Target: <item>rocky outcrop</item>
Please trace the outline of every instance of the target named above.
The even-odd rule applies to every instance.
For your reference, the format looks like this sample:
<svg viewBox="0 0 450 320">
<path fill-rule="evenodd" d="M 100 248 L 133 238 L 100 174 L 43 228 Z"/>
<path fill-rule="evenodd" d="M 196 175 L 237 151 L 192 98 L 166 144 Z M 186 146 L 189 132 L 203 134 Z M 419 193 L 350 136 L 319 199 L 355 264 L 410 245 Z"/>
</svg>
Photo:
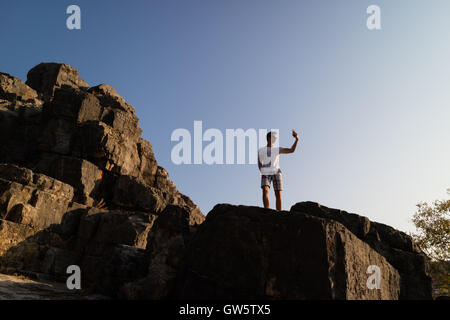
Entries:
<svg viewBox="0 0 450 320">
<path fill-rule="evenodd" d="M 148 257 L 148 268 L 146 276 L 135 282 L 128 283 L 122 288 L 121 297 L 128 299 L 164 299 L 170 297 L 174 289 L 176 277 L 180 269 L 186 248 L 193 234 L 192 229 L 192 224 L 188 210 L 178 206 L 168 206 L 156 221 L 151 233 L 149 233 L 146 249 Z"/>
<path fill-rule="evenodd" d="M 398 299 L 400 288 L 400 278 L 396 269 L 383 257 L 358 238 L 341 224 L 335 221 L 293 212 L 278 212 L 264 208 L 224 205 L 218 205 L 208 215 L 206 220 L 199 228 L 186 251 L 186 257 L 178 277 L 176 288 L 173 292 L 174 298 L 191 299 L 342 299 Z M 370 290 L 366 284 L 368 277 L 367 268 L 373 264 L 381 269 L 381 290 Z"/>
<path fill-rule="evenodd" d="M 205 219 L 198 207 L 186 196 L 179 192 L 164 169 L 158 165 L 150 143 L 141 138 L 142 131 L 134 109 L 111 87 L 105 84 L 91 87 L 78 75 L 78 71 L 68 65 L 53 63 L 43 63 L 30 70 L 26 83 L 10 75 L 0 73 L 0 271 L 64 281 L 68 265 L 78 264 L 83 271 L 84 288 L 114 296 L 125 283 L 145 277 L 148 272 L 147 238 L 155 222 L 160 218 L 166 207 L 181 208 L 187 212 L 190 229 Z"/>
<path fill-rule="evenodd" d="M 286 299 L 290 300 L 305 299 L 431 299 L 431 283 L 428 268 L 428 259 L 411 241 L 409 236 L 382 224 L 371 222 L 368 218 L 335 209 L 331 209 L 312 202 L 302 202 L 292 207 L 291 211 L 278 212 L 270 209 L 223 204 L 215 206 L 195 233 L 188 232 L 187 212 L 171 210 L 170 224 L 161 219 L 155 223 L 154 232 L 148 237 L 167 239 L 163 241 L 148 241 L 147 252 L 153 252 L 150 248 L 159 253 L 150 255 L 149 272 L 145 278 L 126 284 L 122 289 L 123 297 L 131 299 L 211 299 Z M 376 281 L 375 270 L 379 270 L 379 288 Z"/>
<path fill-rule="evenodd" d="M 40 93 L 41 96 L 46 98 L 51 99 L 56 89 L 65 86 L 80 89 L 88 89 L 89 85 L 82 79 L 78 75 L 78 71 L 67 64 L 53 63 L 41 63 L 29 71 L 27 75 L 27 80 L 26 84 Z"/>
<path fill-rule="evenodd" d="M 143 196 L 148 197 L 144 190 L 148 190 L 155 203 L 144 205 L 144 210 L 161 211 L 168 204 L 186 205 L 195 211 L 201 221 L 202 215 L 194 203 L 187 197 L 179 193 L 164 169 L 158 166 L 150 143 L 141 138 L 142 131 L 138 126 L 139 121 L 133 108 L 109 86 L 104 84 L 90 88 L 88 84 L 78 76 L 78 71 L 67 65 L 52 63 L 43 63 L 30 70 L 26 84 L 17 78 L 4 74 L 0 74 L 0 96 L 3 106 L 0 112 L 2 135 L 0 162 L 11 164 L 30 169 L 35 173 L 44 174 L 74 187 L 74 202 L 89 206 L 102 199 L 108 207 L 134 209 L 143 205 L 138 203 Z M 123 188 L 130 188 L 141 194 L 122 198 L 117 190 Z"/>
<path fill-rule="evenodd" d="M 401 277 L 401 284 L 400 299 L 431 299 L 431 288 L 430 267 L 429 260 L 415 244 L 410 236 L 389 226 L 383 224 L 370 221 L 368 218 L 336 209 L 332 209 L 313 202 L 300 202 L 291 207 L 291 211 L 296 212 L 303 213 L 329 220 L 337 221 L 343 225 L 359 238 L 384 257 L 399 273 Z"/>
<path fill-rule="evenodd" d="M 38 98 L 38 93 L 34 90 L 25 84 L 23 81 L 8 74 L 0 72 L 0 99 L 2 99 L 4 104 L 10 101 L 16 104 L 23 104 L 27 103 L 32 104 L 43 104 Z"/>
<path fill-rule="evenodd" d="M 114 298 L 137 299 L 431 299 L 431 285 L 428 273 L 428 260 L 406 234 L 358 215 L 324 207 L 316 203 L 298 203 L 289 211 L 281 212 L 255 207 L 218 205 L 205 217 L 190 198 L 180 193 L 169 177 L 168 172 L 157 163 L 150 143 L 142 138 L 135 110 L 112 88 L 106 84 L 90 87 L 71 66 L 54 63 L 43 63 L 30 70 L 26 83 L 12 76 L 0 73 L 0 273 L 19 274 L 46 280 L 66 282 L 68 265 L 78 265 L 82 271 L 82 286 L 87 293 L 97 293 Z M 380 288 L 366 286 L 373 266 L 380 269 Z"/>
<path fill-rule="evenodd" d="M 2 219 L 40 229 L 50 226 L 52 224 L 59 224 L 67 210 L 74 195 L 74 190 L 72 186 L 41 174 L 35 174 L 31 170 L 7 164 L 0 164 L 0 218 Z"/>
</svg>

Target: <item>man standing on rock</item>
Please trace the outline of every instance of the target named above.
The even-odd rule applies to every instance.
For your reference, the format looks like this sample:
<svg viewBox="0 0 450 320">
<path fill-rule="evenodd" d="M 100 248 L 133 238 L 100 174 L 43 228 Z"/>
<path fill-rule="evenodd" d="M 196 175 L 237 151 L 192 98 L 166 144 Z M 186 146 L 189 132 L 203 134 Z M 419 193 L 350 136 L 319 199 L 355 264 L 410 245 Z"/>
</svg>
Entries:
<svg viewBox="0 0 450 320">
<path fill-rule="evenodd" d="M 281 197 L 282 185 L 282 173 L 279 164 L 279 154 L 288 154 L 293 153 L 296 149 L 298 141 L 298 134 L 292 129 L 292 134 L 295 139 L 295 141 L 290 148 L 273 147 L 277 139 L 277 132 L 272 131 L 267 134 L 267 146 L 259 149 L 258 154 L 258 166 L 261 173 L 261 183 L 263 203 L 265 208 L 270 208 L 269 195 L 270 183 L 273 183 L 276 199 L 276 209 L 281 212 L 282 208 L 282 201 Z"/>
</svg>

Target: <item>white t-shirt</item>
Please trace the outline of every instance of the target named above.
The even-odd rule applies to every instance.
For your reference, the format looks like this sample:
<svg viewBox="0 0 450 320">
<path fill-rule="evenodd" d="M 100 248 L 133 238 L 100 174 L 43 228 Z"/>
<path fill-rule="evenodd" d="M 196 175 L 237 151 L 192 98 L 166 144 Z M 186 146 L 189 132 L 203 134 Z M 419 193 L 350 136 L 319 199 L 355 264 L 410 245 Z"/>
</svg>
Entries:
<svg viewBox="0 0 450 320">
<path fill-rule="evenodd" d="M 260 169 L 262 175 L 272 175 L 276 174 L 280 171 L 279 160 L 280 150 L 284 148 L 276 147 L 263 147 L 258 150 L 258 158 L 262 165 Z"/>
</svg>

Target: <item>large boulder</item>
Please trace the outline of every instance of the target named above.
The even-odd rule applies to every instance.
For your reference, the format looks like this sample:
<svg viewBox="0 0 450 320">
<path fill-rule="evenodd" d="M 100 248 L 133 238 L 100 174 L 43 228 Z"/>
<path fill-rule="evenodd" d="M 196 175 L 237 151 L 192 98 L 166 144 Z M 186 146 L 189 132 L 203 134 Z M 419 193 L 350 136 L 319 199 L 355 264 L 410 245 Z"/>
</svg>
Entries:
<svg viewBox="0 0 450 320">
<path fill-rule="evenodd" d="M 67 256 L 74 256 L 69 251 L 65 250 L 66 244 L 53 229 L 62 221 L 68 209 L 72 204 L 74 192 L 72 187 L 57 180 L 41 174 L 37 174 L 28 169 L 9 164 L 0 164 L 0 272 L 14 273 L 18 272 L 27 273 L 38 273 L 50 271 L 65 275 L 65 269 L 63 270 L 61 261 L 67 261 Z M 58 256 L 49 261 L 48 248 L 55 246 L 54 251 Z"/>
<path fill-rule="evenodd" d="M 102 248 L 122 244 L 138 248 L 145 249 L 147 242 L 147 236 L 152 227 L 157 215 L 140 212 L 114 211 L 109 211 L 101 209 L 91 208 L 93 209 L 87 209 L 82 213 L 77 231 L 77 240 L 76 247 L 78 252 L 93 255 L 103 255 Z"/>
<path fill-rule="evenodd" d="M 162 211 L 167 204 L 189 205 L 193 211 L 193 223 L 201 223 L 204 217 L 196 205 L 186 196 L 178 192 L 165 170 L 158 166 L 150 143 L 140 137 L 142 133 L 134 108 L 109 85 L 103 84 L 90 88 L 86 82 L 79 77 L 77 70 L 68 65 L 56 63 L 42 63 L 29 71 L 27 83 L 6 74 L 0 75 L 0 162 L 13 163 L 54 178 L 70 185 L 74 188 L 74 201 L 89 206 L 104 201 L 109 209 L 121 207 L 132 210 Z M 143 194 L 153 194 L 148 202 L 137 196 L 118 195 L 116 188 L 129 186 Z M 43 105 L 39 97 L 46 101 Z"/>
<path fill-rule="evenodd" d="M 0 72 L 0 99 L 18 103 L 16 102 L 40 103 L 38 97 L 38 93 L 27 85 L 21 80 L 8 74 Z"/>
<path fill-rule="evenodd" d="M 191 224 L 190 211 L 188 207 L 184 207 L 168 205 L 156 220 L 154 225 L 148 236 L 146 248 L 148 259 L 148 269 L 145 277 L 136 281 L 125 284 L 121 289 L 121 297 L 128 299 L 162 299 L 167 298 L 174 288 L 176 277 L 182 264 L 184 254 L 186 247 L 195 231 L 196 227 Z"/>
<path fill-rule="evenodd" d="M 58 234 L 56 225 L 53 225 L 46 229 L 41 230 L 22 224 L 8 221 L 0 220 L 0 247 L 2 247 L 0 254 L 0 273 L 20 273 L 45 279 L 57 279 L 63 282 L 66 277 L 66 270 L 68 266 L 76 263 L 74 252 L 65 249 L 68 245 Z"/>
<path fill-rule="evenodd" d="M 43 102 L 38 97 L 37 92 L 28 86 L 21 80 L 4 73 L 0 73 L 0 162 L 11 162 L 15 163 L 22 162 L 29 156 L 29 150 L 32 142 L 39 132 L 39 125 Z"/>
<path fill-rule="evenodd" d="M 154 185 L 155 183 L 156 175 L 158 168 L 157 162 L 154 155 L 152 145 L 147 141 L 141 138 L 140 138 L 137 144 L 138 152 L 140 156 L 140 161 L 138 175 L 139 179 L 143 182 L 148 185 Z"/>
<path fill-rule="evenodd" d="M 34 174 L 31 170 L 13 165 L 5 164 L 0 164 L 0 218 L 6 220 L 30 226 L 35 228 L 42 229 L 48 227 L 52 224 L 59 224 L 73 199 L 74 192 L 72 187 L 57 180 L 41 174 Z"/>
<path fill-rule="evenodd" d="M 41 63 L 33 68 L 28 72 L 26 84 L 40 93 L 47 99 L 51 98 L 57 88 L 68 87 L 79 89 L 86 89 L 90 88 L 86 81 L 79 77 L 77 70 L 67 64 L 53 63 Z"/>
<path fill-rule="evenodd" d="M 99 101 L 96 96 L 90 93 L 69 87 L 69 88 L 56 89 L 52 102 L 45 105 L 44 112 L 46 117 L 51 118 L 65 118 L 72 119 L 79 123 L 91 120 L 98 121 L 102 112 L 102 108 Z"/>
<path fill-rule="evenodd" d="M 148 212 L 161 212 L 169 202 L 164 198 L 164 194 L 160 189 L 145 185 L 132 176 L 120 176 L 116 181 L 111 202 L 115 206 L 127 209 L 135 208 L 135 209 Z"/>
<path fill-rule="evenodd" d="M 137 145 L 137 140 L 133 137 L 126 135 L 103 122 L 93 121 L 88 121 L 77 127 L 77 131 L 73 137 L 73 143 L 72 154 L 77 157 L 89 160 L 101 168 L 115 173 L 119 175 L 131 175 L 136 176 L 139 170 L 140 160 Z"/>
<path fill-rule="evenodd" d="M 366 217 L 361 216 L 338 209 L 334 209 L 312 202 L 301 202 L 292 206 L 291 212 L 302 213 L 330 220 L 336 221 L 342 224 L 360 239 L 365 242 L 373 249 L 386 258 L 389 263 L 397 269 L 401 276 L 401 286 L 400 299 L 431 299 L 431 281 L 429 260 L 426 256 L 413 241 L 410 236 L 389 226 L 371 221 Z"/>
<path fill-rule="evenodd" d="M 119 95 L 115 89 L 110 86 L 106 84 L 102 84 L 91 88 L 88 91 L 98 97 L 103 107 L 108 108 L 118 109 L 134 115 L 135 113 L 134 109 L 131 105 L 126 102 L 124 98 Z"/>
<path fill-rule="evenodd" d="M 99 100 L 103 110 L 101 117 L 101 121 L 122 132 L 129 136 L 138 137 L 142 134 L 142 130 L 138 127 L 139 119 L 136 117 L 134 108 L 130 105 L 118 94 L 114 88 L 106 84 L 102 84 L 98 86 L 90 88 L 89 92 L 96 96 Z"/>
<path fill-rule="evenodd" d="M 148 235 L 157 216 L 141 212 L 109 211 L 94 209 L 89 209 L 81 214 L 73 249 L 79 258 L 78 263 L 83 271 L 83 286 L 97 292 L 111 296 L 116 296 L 120 288 L 124 283 L 139 279 L 145 276 L 148 264 L 148 258 L 145 252 Z"/>
<path fill-rule="evenodd" d="M 3 257 L 5 253 L 7 253 L 9 249 L 17 245 L 36 233 L 36 230 L 28 226 L 24 225 L 1 219 L 0 220 L 0 265 L 2 265 L 1 257 Z"/>
<path fill-rule="evenodd" d="M 386 259 L 358 238 L 340 223 L 302 214 L 275 211 L 263 208 L 227 205 L 217 205 L 207 216 L 187 247 L 182 269 L 178 275 L 176 288 L 172 292 L 172 298 L 193 299 L 398 299 L 400 290 L 400 278 L 398 273 Z M 367 287 L 368 267 L 375 265 L 381 269 L 381 286 L 379 290 Z"/>
<path fill-rule="evenodd" d="M 103 171 L 92 163 L 86 160 L 68 156 L 57 155 L 49 153 L 44 153 L 41 157 L 36 165 L 36 169 L 40 172 L 43 172 L 47 175 L 53 177 L 74 187 L 74 201 L 90 206 L 93 206 L 100 190 L 101 184 L 103 177 Z"/>
</svg>

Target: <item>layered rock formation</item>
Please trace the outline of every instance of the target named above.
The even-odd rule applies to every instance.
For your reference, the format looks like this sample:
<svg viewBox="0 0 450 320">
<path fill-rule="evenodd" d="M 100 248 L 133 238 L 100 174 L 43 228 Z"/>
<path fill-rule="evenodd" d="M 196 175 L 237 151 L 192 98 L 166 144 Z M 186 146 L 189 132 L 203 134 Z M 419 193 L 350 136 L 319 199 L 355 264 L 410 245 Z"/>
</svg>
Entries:
<svg viewBox="0 0 450 320">
<path fill-rule="evenodd" d="M 134 109 L 107 84 L 91 87 L 78 76 L 78 71 L 67 65 L 52 63 L 43 63 L 29 71 L 27 83 L 5 73 L 0 75 L 0 272 L 25 274 L 63 280 L 69 265 L 81 265 L 85 287 L 112 295 L 126 282 L 143 277 L 147 274 L 148 257 L 145 252 L 147 237 L 156 221 L 162 214 L 181 208 L 186 212 L 188 228 L 192 230 L 205 219 L 198 207 L 186 196 L 180 193 L 170 180 L 165 169 L 157 165 L 150 142 L 142 139 Z"/>
<path fill-rule="evenodd" d="M 113 88 L 104 84 L 92 88 L 78 75 L 78 71 L 67 65 L 45 62 L 30 70 L 26 83 L 7 74 L 0 73 L 0 273 L 16 273 L 58 281 L 66 281 L 68 265 L 79 265 L 82 271 L 82 286 L 85 291 L 126 299 L 425 299 L 431 298 L 431 282 L 428 273 L 428 260 L 407 235 L 361 216 L 307 202 L 294 205 L 290 211 L 281 212 L 255 207 L 217 205 L 205 218 L 196 205 L 186 196 L 180 193 L 170 180 L 167 171 L 158 165 L 150 143 L 141 138 L 142 133 L 134 109 Z M 380 289 L 374 289 L 367 286 L 369 265 L 380 269 Z"/>
</svg>

